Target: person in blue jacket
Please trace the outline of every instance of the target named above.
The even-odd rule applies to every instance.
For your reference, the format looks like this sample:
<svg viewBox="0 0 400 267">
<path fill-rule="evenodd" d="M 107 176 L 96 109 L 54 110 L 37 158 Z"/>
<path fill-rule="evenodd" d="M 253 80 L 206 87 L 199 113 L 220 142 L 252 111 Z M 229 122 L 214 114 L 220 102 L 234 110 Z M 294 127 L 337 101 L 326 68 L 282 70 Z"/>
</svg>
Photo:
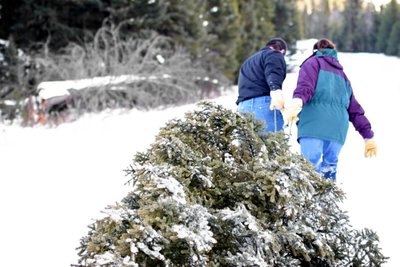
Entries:
<svg viewBox="0 0 400 267">
<path fill-rule="evenodd" d="M 280 111 L 284 108 L 284 100 L 282 92 L 282 84 L 286 77 L 286 64 L 284 56 L 286 52 L 287 48 L 286 42 L 281 38 L 273 38 L 268 41 L 264 47 L 246 59 L 240 67 L 238 82 L 238 98 L 236 102 L 238 106 L 238 111 L 242 113 L 249 112 L 254 114 L 256 119 L 263 121 L 266 127 L 265 131 L 267 132 L 283 130 L 283 117 Z"/>
<path fill-rule="evenodd" d="M 304 61 L 300 69 L 296 87 L 293 93 L 293 99 L 286 112 L 287 123 L 297 122 L 298 134 L 297 139 L 300 145 L 301 152 L 313 165 L 318 172 L 327 179 L 335 181 L 339 154 L 345 142 L 350 121 L 365 141 L 365 149 L 364 153 L 366 157 L 376 156 L 377 146 L 373 138 L 374 133 L 362 107 L 356 99 L 351 84 L 338 60 L 336 46 L 331 40 L 323 38 L 314 44 L 314 54 Z"/>
</svg>

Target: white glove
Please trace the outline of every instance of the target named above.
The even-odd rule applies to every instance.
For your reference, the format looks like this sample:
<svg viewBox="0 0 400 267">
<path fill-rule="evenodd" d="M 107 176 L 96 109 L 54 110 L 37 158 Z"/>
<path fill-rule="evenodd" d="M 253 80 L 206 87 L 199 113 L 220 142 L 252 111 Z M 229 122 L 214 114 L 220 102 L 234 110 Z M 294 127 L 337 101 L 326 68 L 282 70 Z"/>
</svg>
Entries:
<svg viewBox="0 0 400 267">
<path fill-rule="evenodd" d="M 289 106 L 286 111 L 286 119 L 288 123 L 293 123 L 297 122 L 298 118 L 298 115 L 302 109 L 303 104 L 302 99 L 298 98 L 293 98 Z"/>
<path fill-rule="evenodd" d="M 270 109 L 272 110 L 276 109 L 279 110 L 283 110 L 284 106 L 284 101 L 283 94 L 281 89 L 277 89 L 270 92 L 271 101 L 270 105 Z"/>
</svg>

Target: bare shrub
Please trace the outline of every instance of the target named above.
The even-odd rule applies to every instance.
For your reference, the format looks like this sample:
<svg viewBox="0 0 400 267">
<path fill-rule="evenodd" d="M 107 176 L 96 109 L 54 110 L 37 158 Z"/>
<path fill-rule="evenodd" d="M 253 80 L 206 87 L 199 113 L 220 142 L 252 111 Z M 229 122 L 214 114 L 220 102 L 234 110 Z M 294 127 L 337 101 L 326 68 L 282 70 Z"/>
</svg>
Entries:
<svg viewBox="0 0 400 267">
<path fill-rule="evenodd" d="M 199 100 L 202 96 L 202 89 L 196 81 L 209 75 L 200 65 L 193 61 L 189 53 L 183 48 L 179 46 L 171 39 L 151 31 L 142 31 L 139 36 L 132 37 L 120 36 L 120 30 L 124 23 L 117 25 L 105 24 L 96 34 L 93 41 L 82 46 L 72 43 L 59 54 L 44 53 L 37 60 L 44 70 L 43 80 L 73 80 L 98 77 L 108 77 L 109 82 L 81 89 L 69 88 L 70 93 L 73 97 L 72 106 L 81 112 L 88 111 L 98 111 L 103 109 L 120 107 L 125 108 L 137 107 L 142 108 L 152 108 L 160 106 L 179 104 Z M 226 82 L 221 74 L 221 81 Z"/>
</svg>

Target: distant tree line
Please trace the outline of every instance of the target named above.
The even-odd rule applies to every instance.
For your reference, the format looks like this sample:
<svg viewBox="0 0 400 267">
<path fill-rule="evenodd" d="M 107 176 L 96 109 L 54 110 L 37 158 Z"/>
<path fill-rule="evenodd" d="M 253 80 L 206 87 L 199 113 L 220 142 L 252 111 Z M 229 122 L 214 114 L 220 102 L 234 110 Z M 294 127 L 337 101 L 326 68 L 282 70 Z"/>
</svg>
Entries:
<svg viewBox="0 0 400 267">
<path fill-rule="evenodd" d="M 303 26 L 301 36 L 308 38 L 317 38 L 324 36 L 332 39 L 337 45 L 340 50 L 346 52 L 369 52 L 382 53 L 395 56 L 400 56 L 400 4 L 395 0 L 393 0 L 386 5 L 377 8 L 372 3 L 359 0 L 350 0 L 344 1 L 321 0 L 317 5 L 314 0 L 308 5 L 303 5 L 300 13 L 303 14 L 301 23 Z"/>
<path fill-rule="evenodd" d="M 284 38 L 292 45 L 298 37 L 296 0 L 285 1 L 271 0 L 202 0 L 91 0 L 13 0 L 4 2 L 1 9 L 0 38 L 7 39 L 12 38 L 19 48 L 36 50 L 42 48 L 45 43 L 53 51 L 59 51 L 72 42 L 80 44 L 93 40 L 95 33 L 106 22 L 118 25 L 123 23 L 122 30 L 129 37 L 137 35 L 143 30 L 153 30 L 162 35 L 171 37 L 178 43 L 189 49 L 194 58 L 201 59 L 206 66 L 222 69 L 227 77 L 234 79 L 239 66 L 240 62 L 252 52 L 264 45 L 268 38 L 275 36 L 280 36 Z"/>
<path fill-rule="evenodd" d="M 71 43 L 83 44 L 92 41 L 96 33 L 106 22 L 118 25 L 123 23 L 122 30 L 129 37 L 137 35 L 144 29 L 153 30 L 162 35 L 172 37 L 175 41 L 189 50 L 194 58 L 200 59 L 208 68 L 215 67 L 221 69 L 228 78 L 235 79 L 240 63 L 248 56 L 263 45 L 269 37 L 278 36 L 285 38 L 293 51 L 295 40 L 302 38 L 314 38 L 327 37 L 333 39 L 342 51 L 353 52 L 381 52 L 390 55 L 400 55 L 399 41 L 400 37 L 400 6 L 395 0 L 377 10 L 373 4 L 358 0 L 341 1 L 335 0 L 296 0 L 255 0 L 249 1 L 241 0 L 75 0 L 4 0 L 0 8 L 0 38 L 8 40 L 12 39 L 18 47 L 29 51 L 41 49 L 46 44 L 51 51 L 57 52 Z"/>
</svg>

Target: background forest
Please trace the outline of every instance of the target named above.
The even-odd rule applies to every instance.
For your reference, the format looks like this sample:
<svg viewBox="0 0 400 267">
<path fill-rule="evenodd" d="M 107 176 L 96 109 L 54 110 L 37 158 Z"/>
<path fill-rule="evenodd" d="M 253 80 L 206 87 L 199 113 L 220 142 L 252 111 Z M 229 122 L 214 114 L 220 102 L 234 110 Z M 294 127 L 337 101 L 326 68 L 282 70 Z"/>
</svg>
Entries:
<svg viewBox="0 0 400 267">
<path fill-rule="evenodd" d="M 341 52 L 373 52 L 400 56 L 400 5 L 394 0 L 383 6 L 377 7 L 370 2 L 359 0 L 284 0 L 131 0 L 3 0 L 0 4 L 0 39 L 5 40 L 0 43 L 0 107 L 2 120 L 25 116 L 24 109 L 29 96 L 38 94 L 37 86 L 41 81 L 68 80 L 109 76 L 134 75 L 139 78 L 135 81 L 114 87 L 91 88 L 75 98 L 75 106 L 87 110 L 99 110 L 111 107 L 129 107 L 136 106 L 145 108 L 181 103 L 202 98 L 212 90 L 223 90 L 227 85 L 235 83 L 240 64 L 244 59 L 264 45 L 270 37 L 281 36 L 288 42 L 290 50 L 288 57 L 294 53 L 295 42 L 300 39 L 325 37 L 333 39 Z M 160 93 L 160 88 L 168 90 L 167 95 Z"/>
</svg>

